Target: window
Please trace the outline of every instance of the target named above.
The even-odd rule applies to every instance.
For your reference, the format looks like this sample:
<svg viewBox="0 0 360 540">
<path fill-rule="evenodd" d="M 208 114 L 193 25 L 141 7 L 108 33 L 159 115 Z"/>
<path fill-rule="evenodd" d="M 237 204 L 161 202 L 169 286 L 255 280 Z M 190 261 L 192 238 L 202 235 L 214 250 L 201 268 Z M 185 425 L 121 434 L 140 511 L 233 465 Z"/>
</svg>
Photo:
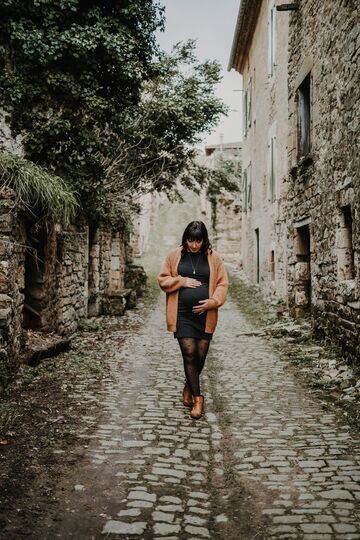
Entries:
<svg viewBox="0 0 360 540">
<path fill-rule="evenodd" d="M 252 78 L 250 77 L 247 88 L 243 94 L 243 136 L 246 137 L 248 130 L 251 126 L 252 122 L 252 85 Z"/>
<path fill-rule="evenodd" d="M 311 140 L 310 136 L 311 128 L 311 77 L 310 73 L 303 81 L 299 87 L 297 92 L 298 114 L 298 159 L 305 157 L 311 152 Z"/>
<path fill-rule="evenodd" d="M 268 28 L 268 70 L 269 76 L 273 76 L 276 67 L 275 60 L 275 44 L 276 46 L 275 38 L 275 8 L 273 5 L 269 11 Z"/>
<path fill-rule="evenodd" d="M 338 264 L 338 277 L 340 281 L 355 279 L 354 249 L 353 248 L 353 235 L 352 231 L 353 227 L 352 220 L 351 209 L 350 205 L 340 208 L 339 220 L 339 224 L 337 232 L 337 242 Z"/>
<path fill-rule="evenodd" d="M 270 172 L 269 176 L 270 180 L 270 201 L 273 202 L 276 200 L 277 190 L 276 180 L 275 149 L 275 137 L 271 137 L 270 144 Z"/>
<path fill-rule="evenodd" d="M 270 275 L 271 281 L 275 281 L 275 251 L 273 250 L 270 251 L 270 256 L 269 265 Z"/>
</svg>

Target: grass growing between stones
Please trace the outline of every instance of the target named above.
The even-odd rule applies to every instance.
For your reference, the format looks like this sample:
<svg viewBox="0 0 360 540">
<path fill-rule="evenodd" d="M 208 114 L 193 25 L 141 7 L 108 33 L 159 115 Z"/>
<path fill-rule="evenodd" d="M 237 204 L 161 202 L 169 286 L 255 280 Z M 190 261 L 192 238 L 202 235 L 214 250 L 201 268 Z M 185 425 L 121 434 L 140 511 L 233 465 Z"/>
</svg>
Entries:
<svg viewBox="0 0 360 540">
<path fill-rule="evenodd" d="M 276 316 L 276 309 L 265 302 L 258 288 L 255 286 L 250 285 L 241 280 L 230 273 L 229 294 L 231 297 L 240 308 L 242 312 L 249 321 L 250 322 L 257 327 L 265 325 L 275 320 Z"/>
<path fill-rule="evenodd" d="M 42 360 L 39 365 L 32 367 L 23 365 L 14 381 L 8 386 L 0 404 L 0 531 L 7 531 L 4 537 L 11 538 L 27 535 L 40 511 L 40 507 L 53 502 L 53 492 L 58 479 L 82 457 L 88 438 L 79 438 L 80 433 L 87 427 L 86 434 L 91 435 L 102 412 L 100 394 L 102 379 L 109 376 L 108 360 L 110 352 L 119 350 L 123 341 L 121 330 L 137 330 L 141 324 L 142 316 L 150 310 L 159 291 L 152 280 L 144 297 L 140 301 L 133 317 L 99 317 L 85 321 L 74 335 L 70 350 L 54 358 Z M 116 344 L 112 340 L 112 335 L 116 335 Z"/>
<path fill-rule="evenodd" d="M 211 349 L 207 361 L 207 372 L 209 392 L 212 397 L 212 407 L 217 416 L 217 420 L 221 431 L 221 449 L 210 446 L 210 455 L 211 469 L 221 467 L 223 474 L 218 481 L 213 481 L 218 477 L 211 472 L 208 477 L 208 481 L 212 488 L 213 507 L 218 509 L 219 514 L 223 510 L 232 524 L 236 523 L 236 530 L 240 538 L 257 538 L 262 539 L 266 538 L 267 519 L 258 512 L 254 493 L 249 491 L 246 485 L 240 482 L 235 470 L 236 461 L 234 457 L 237 449 L 237 441 L 233 436 L 232 414 L 227 411 L 230 411 L 228 398 L 219 385 L 222 363 L 211 354 Z M 215 453 L 221 453 L 223 458 L 220 464 L 215 457 Z M 249 507 L 249 500 L 253 499 L 253 504 Z M 223 509 L 224 497 L 226 493 L 226 501 Z M 222 534 L 226 531 L 222 528 Z M 215 533 L 214 538 L 218 538 Z"/>
<path fill-rule="evenodd" d="M 322 342 L 316 339 L 311 329 L 309 320 L 296 320 L 290 317 L 277 318 L 277 303 L 271 304 L 265 301 L 258 288 L 242 280 L 238 275 L 234 275 L 230 274 L 230 283 L 229 292 L 231 297 L 251 324 L 263 331 L 280 357 L 296 375 L 312 392 L 316 393 L 325 408 L 340 413 L 346 417 L 346 421 L 356 430 L 360 430 L 360 411 L 358 405 L 358 400 L 360 392 L 360 368 L 352 365 L 353 379 L 345 380 L 340 376 L 348 367 L 338 348 L 329 342 Z M 329 377 L 329 365 L 335 365 L 339 371 L 339 377 Z"/>
</svg>

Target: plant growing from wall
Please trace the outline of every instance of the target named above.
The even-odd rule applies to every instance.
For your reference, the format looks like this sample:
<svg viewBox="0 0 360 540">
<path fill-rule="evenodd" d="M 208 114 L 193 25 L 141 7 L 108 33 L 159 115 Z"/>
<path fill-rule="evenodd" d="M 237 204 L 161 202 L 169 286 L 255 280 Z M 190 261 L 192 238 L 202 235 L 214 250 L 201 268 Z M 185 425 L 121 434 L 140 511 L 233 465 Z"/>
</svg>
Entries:
<svg viewBox="0 0 360 540">
<path fill-rule="evenodd" d="M 7 153 L 0 153 L 0 186 L 2 189 L 11 188 L 15 193 L 16 208 L 25 212 L 29 215 L 41 214 L 45 219 L 49 219 L 55 222 L 59 222 L 66 226 L 74 219 L 79 205 L 75 194 L 71 188 L 59 177 L 50 174 L 40 167 L 19 156 L 14 155 Z"/>
<path fill-rule="evenodd" d="M 195 60 L 193 43 L 177 46 L 171 56 L 161 52 L 156 42 L 156 31 L 164 26 L 164 13 L 157 0 L 37 0 L 4 0 L 0 7 L 0 105 L 7 111 L 13 135 L 21 134 L 26 157 L 63 178 L 78 193 L 82 207 L 90 218 L 115 224 L 124 216 L 125 210 L 133 205 L 137 194 L 154 189 L 175 195 L 178 178 L 185 186 L 193 187 L 204 182 L 207 172 L 195 164 L 193 147 L 199 133 L 211 129 L 225 108 L 214 95 L 214 86 L 219 80 L 219 66 L 211 62 L 199 63 Z"/>
</svg>

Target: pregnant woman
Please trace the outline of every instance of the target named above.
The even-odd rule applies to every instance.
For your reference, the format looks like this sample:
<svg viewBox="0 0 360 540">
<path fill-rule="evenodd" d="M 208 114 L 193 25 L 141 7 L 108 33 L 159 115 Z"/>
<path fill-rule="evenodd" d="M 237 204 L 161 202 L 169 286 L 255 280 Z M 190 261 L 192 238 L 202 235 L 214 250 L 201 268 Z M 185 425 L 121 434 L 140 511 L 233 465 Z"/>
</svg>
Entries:
<svg viewBox="0 0 360 540">
<path fill-rule="evenodd" d="M 181 247 L 172 250 L 166 258 L 161 272 L 158 277 L 159 284 L 162 290 L 166 292 L 166 309 L 167 329 L 173 332 L 179 343 L 183 358 L 186 381 L 183 393 L 183 404 L 192 407 L 190 417 L 197 419 L 202 415 L 205 397 L 201 395 L 199 378 L 204 365 L 211 339 L 216 327 L 218 315 L 218 308 L 225 302 L 228 286 L 228 281 L 225 268 L 219 255 L 211 248 L 206 227 L 202 221 L 193 221 L 186 228 L 183 234 Z"/>
</svg>

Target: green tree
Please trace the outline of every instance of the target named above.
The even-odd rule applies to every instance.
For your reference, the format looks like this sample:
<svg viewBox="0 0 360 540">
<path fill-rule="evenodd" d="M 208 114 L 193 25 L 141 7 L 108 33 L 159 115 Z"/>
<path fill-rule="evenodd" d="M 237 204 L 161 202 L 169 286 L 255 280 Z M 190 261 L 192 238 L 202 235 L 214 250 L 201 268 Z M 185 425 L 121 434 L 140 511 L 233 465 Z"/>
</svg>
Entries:
<svg viewBox="0 0 360 540">
<path fill-rule="evenodd" d="M 0 104 L 8 113 L 13 135 L 22 134 L 26 157 L 61 177 L 78 193 L 83 209 L 94 219 L 117 223 L 126 209 L 139 193 L 153 189 L 176 195 L 176 181 L 193 188 L 205 182 L 208 172 L 194 163 L 194 144 L 199 141 L 199 133 L 209 130 L 226 110 L 214 94 L 214 87 L 219 80 L 219 66 L 213 62 L 200 63 L 196 61 L 193 42 L 176 46 L 171 56 L 161 52 L 156 41 L 156 31 L 164 26 L 164 13 L 157 0 L 11 0 L 3 0 L 0 7 Z"/>
<path fill-rule="evenodd" d="M 181 199 L 179 185 L 197 191 L 208 182 L 211 176 L 215 183 L 215 177 L 212 171 L 199 165 L 196 160 L 197 151 L 196 146 L 201 140 L 201 134 L 212 129 L 225 109 L 224 105 L 214 94 L 215 85 L 220 81 L 220 66 L 215 62 L 208 61 L 203 63 L 197 62 L 195 55 L 195 41 L 189 41 L 175 46 L 171 54 L 162 53 L 157 64 L 157 75 L 143 85 L 142 99 L 137 106 L 129 108 L 127 118 L 123 125 L 123 131 L 116 140 L 114 151 L 112 156 L 103 156 L 103 163 L 109 188 L 110 200 L 113 205 L 116 200 L 120 206 L 122 200 L 125 204 L 141 193 L 154 190 L 164 192 L 172 199 Z M 220 173 L 217 177 L 220 182 Z"/>
</svg>

